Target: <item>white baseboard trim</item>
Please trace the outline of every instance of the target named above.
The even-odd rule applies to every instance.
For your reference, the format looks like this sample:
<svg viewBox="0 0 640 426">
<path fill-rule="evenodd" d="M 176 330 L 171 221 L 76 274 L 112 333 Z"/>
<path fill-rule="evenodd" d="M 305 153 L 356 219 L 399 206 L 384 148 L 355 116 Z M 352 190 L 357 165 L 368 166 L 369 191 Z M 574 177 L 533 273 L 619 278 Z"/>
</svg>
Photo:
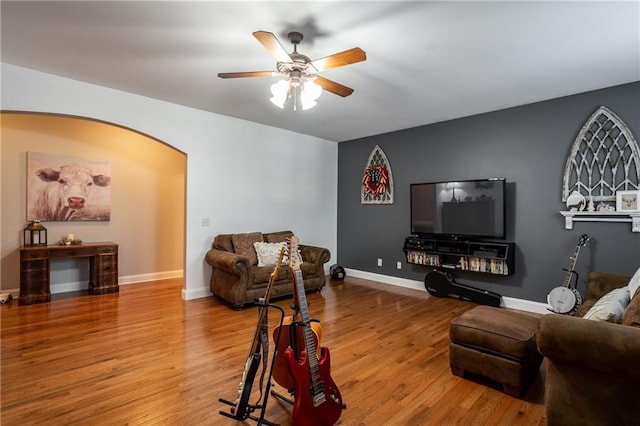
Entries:
<svg viewBox="0 0 640 426">
<path fill-rule="evenodd" d="M 126 285 L 173 278 L 179 278 L 183 277 L 183 270 L 176 270 L 172 271 L 168 271 L 134 275 L 124 276 L 120 276 L 118 280 L 119 285 Z M 51 284 L 51 294 L 65 293 L 75 291 L 85 290 L 89 287 L 87 282 L 71 282 L 67 283 Z M 15 289 L 15 294 L 19 294 L 19 289 Z"/>
<path fill-rule="evenodd" d="M 346 274 L 355 277 L 384 283 L 401 287 L 413 289 L 418 291 L 425 292 L 424 284 L 422 281 L 418 281 L 368 272 L 345 268 Z M 183 270 L 177 270 L 173 271 L 168 271 L 119 277 L 119 284 L 124 285 L 133 284 L 165 279 L 178 278 L 183 277 Z M 544 314 L 550 313 L 546 304 L 538 302 L 503 296 L 501 306 L 503 307 Z M 87 282 L 72 282 L 68 283 L 55 284 L 51 286 L 51 293 L 56 294 L 74 291 L 87 290 Z M 211 296 L 210 288 L 204 287 L 186 290 L 183 287 L 181 295 L 183 300 L 192 300 Z M 17 297 L 19 294 L 19 288 L 2 290 L 8 292 Z"/>
<path fill-rule="evenodd" d="M 351 269 L 345 268 L 346 274 L 354 277 L 359 278 L 382 282 L 387 284 L 414 289 L 420 291 L 425 292 L 424 282 L 389 276 Z M 501 306 L 502 307 L 521 310 L 531 312 L 545 314 L 550 313 L 546 304 L 538 302 L 503 296 Z"/>
<path fill-rule="evenodd" d="M 182 299 L 186 301 L 191 300 L 208 297 L 213 296 L 209 288 L 210 287 L 200 287 L 202 288 L 191 289 L 187 290 L 183 288 L 182 291 Z"/>
<path fill-rule="evenodd" d="M 151 273 L 134 275 L 119 277 L 119 284 L 122 285 L 146 282 L 166 279 L 181 278 L 184 276 L 184 272 L 181 268 L 180 270 L 168 271 Z"/>
</svg>

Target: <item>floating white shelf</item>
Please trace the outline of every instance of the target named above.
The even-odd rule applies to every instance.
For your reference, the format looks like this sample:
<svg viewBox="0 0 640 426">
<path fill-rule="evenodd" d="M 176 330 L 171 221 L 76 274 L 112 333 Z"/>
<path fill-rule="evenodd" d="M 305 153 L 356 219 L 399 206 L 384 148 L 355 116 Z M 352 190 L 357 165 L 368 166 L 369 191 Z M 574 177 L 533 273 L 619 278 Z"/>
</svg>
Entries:
<svg viewBox="0 0 640 426">
<path fill-rule="evenodd" d="M 573 222 L 576 221 L 604 222 L 631 222 L 631 232 L 640 232 L 640 212 L 595 212 L 573 211 L 559 211 L 565 218 L 565 229 L 573 229 Z"/>
</svg>

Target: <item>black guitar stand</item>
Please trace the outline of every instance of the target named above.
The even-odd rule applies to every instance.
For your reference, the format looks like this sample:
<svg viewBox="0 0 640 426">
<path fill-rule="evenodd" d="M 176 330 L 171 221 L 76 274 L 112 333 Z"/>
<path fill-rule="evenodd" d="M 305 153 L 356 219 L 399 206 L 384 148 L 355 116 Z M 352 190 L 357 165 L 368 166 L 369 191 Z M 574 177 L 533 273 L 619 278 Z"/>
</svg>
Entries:
<svg viewBox="0 0 640 426">
<path fill-rule="evenodd" d="M 237 403 L 221 398 L 218 401 L 230 406 L 230 413 L 220 410 L 219 414 L 237 421 L 252 420 L 256 422 L 258 426 L 262 425 L 273 426 L 279 426 L 279 424 L 264 419 L 268 398 L 270 394 L 271 382 L 276 354 L 274 349 L 268 369 L 268 375 L 266 378 L 266 388 L 262 395 L 262 400 L 256 404 L 248 404 L 247 409 L 249 414 L 245 415 L 236 412 Z M 274 304 L 257 301 L 254 304 L 264 309 L 274 308 L 280 312 L 280 316 L 278 333 L 275 337 L 275 344 L 277 348 L 280 336 L 285 315 L 284 309 Z M 259 417 L 252 414 L 255 411 L 259 411 Z"/>
<path fill-rule="evenodd" d="M 568 273 L 571 273 L 573 278 L 575 278 L 574 285 L 572 288 L 576 289 L 577 290 L 578 289 L 579 275 L 575 270 L 569 270 L 565 268 L 562 269 Z M 571 279 L 569 279 L 569 281 L 568 286 L 571 288 Z"/>
</svg>

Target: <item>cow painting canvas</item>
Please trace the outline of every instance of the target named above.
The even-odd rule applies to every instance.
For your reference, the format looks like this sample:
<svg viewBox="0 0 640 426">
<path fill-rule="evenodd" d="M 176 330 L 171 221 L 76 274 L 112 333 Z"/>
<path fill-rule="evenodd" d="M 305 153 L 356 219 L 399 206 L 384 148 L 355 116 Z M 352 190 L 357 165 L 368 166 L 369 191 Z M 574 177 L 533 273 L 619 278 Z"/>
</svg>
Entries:
<svg viewBox="0 0 640 426">
<path fill-rule="evenodd" d="M 27 220 L 56 221 L 110 221 L 111 191 L 110 162 L 105 160 L 91 160 L 43 153 L 29 152 L 27 156 Z"/>
</svg>

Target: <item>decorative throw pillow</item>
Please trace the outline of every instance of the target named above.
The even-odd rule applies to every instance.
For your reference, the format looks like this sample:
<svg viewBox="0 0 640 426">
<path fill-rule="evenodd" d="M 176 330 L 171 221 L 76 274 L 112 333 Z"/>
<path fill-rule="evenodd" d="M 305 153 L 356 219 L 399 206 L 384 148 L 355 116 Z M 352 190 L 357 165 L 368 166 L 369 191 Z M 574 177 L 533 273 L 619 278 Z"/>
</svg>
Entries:
<svg viewBox="0 0 640 426">
<path fill-rule="evenodd" d="M 280 251 L 284 244 L 285 243 L 273 243 L 257 242 L 253 244 L 257 255 L 258 261 L 258 266 L 274 266 L 276 263 L 279 256 Z"/>
<path fill-rule="evenodd" d="M 630 280 L 628 284 L 631 299 L 632 298 L 636 295 L 638 288 L 640 288 L 640 268 L 638 268 L 638 269 L 635 273 Z"/>
<path fill-rule="evenodd" d="M 584 316 L 583 318 L 587 319 L 603 321 L 615 323 L 619 323 L 622 317 L 624 311 L 630 300 L 629 288 L 627 286 L 615 289 L 601 297 L 594 305 Z"/>
<path fill-rule="evenodd" d="M 235 253 L 248 258 L 252 266 L 257 264 L 257 255 L 253 245 L 255 242 L 259 242 L 263 241 L 263 237 L 262 233 L 258 232 L 250 233 L 236 234 L 232 235 L 232 240 L 234 248 Z"/>
</svg>

